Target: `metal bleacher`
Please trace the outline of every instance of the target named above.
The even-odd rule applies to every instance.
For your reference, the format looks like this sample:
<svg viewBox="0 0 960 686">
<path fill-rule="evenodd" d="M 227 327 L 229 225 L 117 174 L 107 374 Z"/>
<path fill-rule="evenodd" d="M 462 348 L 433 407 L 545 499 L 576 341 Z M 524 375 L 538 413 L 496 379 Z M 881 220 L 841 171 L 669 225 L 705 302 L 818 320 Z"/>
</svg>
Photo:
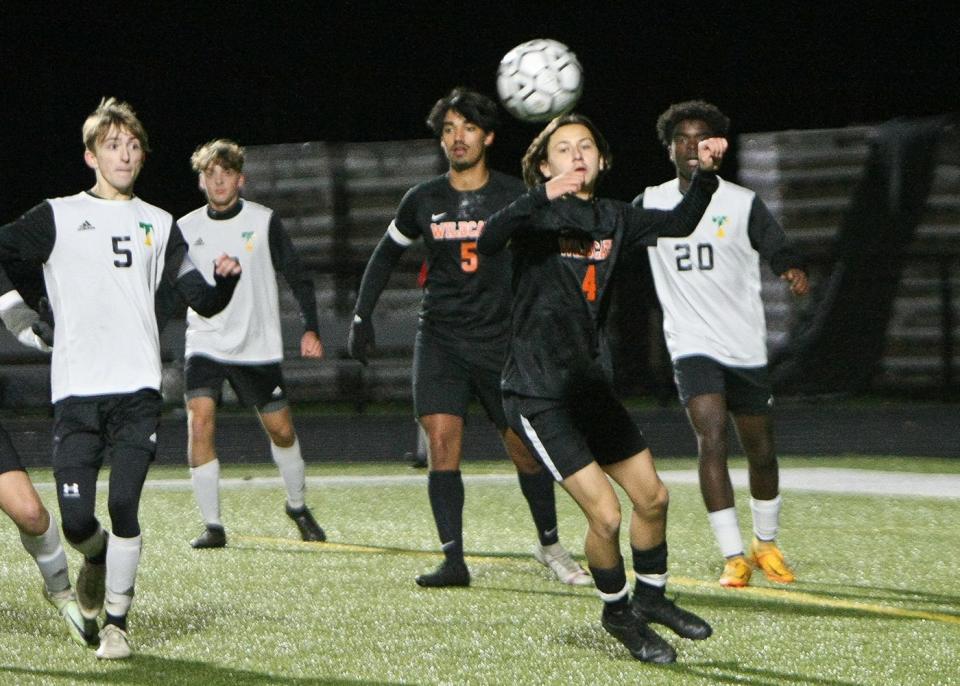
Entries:
<svg viewBox="0 0 960 686">
<path fill-rule="evenodd" d="M 960 169 L 956 131 L 946 133 L 938 149 L 932 187 L 919 225 L 907 250 L 908 257 L 886 333 L 885 350 L 873 386 L 888 389 L 922 389 L 955 392 L 960 351 L 954 342 L 960 334 L 960 301 L 952 295 L 960 284 Z M 847 128 L 743 134 L 738 142 L 741 184 L 756 190 L 799 247 L 812 258 L 811 275 L 814 283 L 827 277 L 834 264 L 833 243 L 853 193 L 862 176 L 871 142 L 878 132 L 876 126 L 852 126 Z M 771 345 L 782 343 L 801 308 L 816 306 L 815 299 L 800 302 L 790 296 L 785 286 L 765 269 L 764 297 Z"/>
</svg>

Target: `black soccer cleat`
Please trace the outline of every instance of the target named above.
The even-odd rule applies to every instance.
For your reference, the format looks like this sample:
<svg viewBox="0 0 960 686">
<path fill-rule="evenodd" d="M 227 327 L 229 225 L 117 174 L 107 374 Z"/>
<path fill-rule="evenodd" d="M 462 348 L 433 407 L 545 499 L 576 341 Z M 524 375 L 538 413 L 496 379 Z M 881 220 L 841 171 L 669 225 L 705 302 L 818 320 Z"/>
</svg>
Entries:
<svg viewBox="0 0 960 686">
<path fill-rule="evenodd" d="M 601 618 L 601 624 L 606 631 L 623 644 L 634 658 L 641 661 L 662 664 L 668 664 L 676 661 L 676 651 L 628 607 L 614 610 L 605 605 Z"/>
<path fill-rule="evenodd" d="M 224 527 L 215 525 L 207 525 L 204 531 L 190 542 L 191 547 L 198 549 L 207 549 L 222 548 L 226 546 L 226 537 Z"/>
<path fill-rule="evenodd" d="M 414 579 L 420 587 L 467 587 L 470 583 L 470 574 L 465 562 L 444 560 L 433 572 L 419 575 Z"/>
<path fill-rule="evenodd" d="M 302 540 L 310 542 L 322 542 L 326 540 L 326 536 L 324 531 L 317 523 L 309 509 L 305 506 L 298 510 L 293 510 L 288 503 L 285 507 L 286 514 L 294 521 L 300 533 Z"/>
<path fill-rule="evenodd" d="M 649 596 L 634 593 L 631 604 L 638 617 L 646 622 L 661 624 L 669 628 L 682 637 L 694 640 L 703 640 L 712 635 L 712 628 L 707 622 L 698 616 L 679 607 L 671 600 L 662 595 L 656 596 Z"/>
<path fill-rule="evenodd" d="M 420 469 L 428 468 L 428 461 L 426 455 L 419 452 L 408 452 L 404 454 L 404 459 L 410 463 L 413 468 Z"/>
</svg>

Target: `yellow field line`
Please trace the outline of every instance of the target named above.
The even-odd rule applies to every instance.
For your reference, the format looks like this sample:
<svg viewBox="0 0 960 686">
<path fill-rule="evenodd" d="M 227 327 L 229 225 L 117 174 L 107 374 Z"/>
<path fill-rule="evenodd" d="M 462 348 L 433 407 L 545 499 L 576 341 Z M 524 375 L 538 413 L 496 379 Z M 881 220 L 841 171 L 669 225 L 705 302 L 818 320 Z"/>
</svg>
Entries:
<svg viewBox="0 0 960 686">
<path fill-rule="evenodd" d="M 824 597 L 796 590 L 754 587 L 723 591 L 726 592 L 805 605 L 862 611 L 873 614 L 914 619 L 924 619 L 960 626 L 960 615 L 897 607 L 867 602 Z M 231 539 L 244 542 L 346 552 L 380 554 L 397 554 L 438 557 L 440 552 L 333 542 L 314 543 L 275 537 L 235 536 Z M 670 575 L 670 584 L 710 591 L 718 591 L 716 582 L 681 576 Z M 468 554 L 465 558 L 490 563 L 512 564 L 516 561 L 514 557 L 478 554 Z"/>
</svg>

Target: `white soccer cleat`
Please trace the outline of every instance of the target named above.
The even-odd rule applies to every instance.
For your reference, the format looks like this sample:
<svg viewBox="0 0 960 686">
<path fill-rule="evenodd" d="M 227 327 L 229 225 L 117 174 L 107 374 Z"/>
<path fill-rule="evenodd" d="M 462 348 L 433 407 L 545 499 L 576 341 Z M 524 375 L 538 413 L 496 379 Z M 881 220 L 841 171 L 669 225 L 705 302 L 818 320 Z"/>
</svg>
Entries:
<svg viewBox="0 0 960 686">
<path fill-rule="evenodd" d="M 538 543 L 533 550 L 533 555 L 537 561 L 550 569 L 561 582 L 569 585 L 582 586 L 593 585 L 593 579 L 559 542 L 545 547 Z"/>
<path fill-rule="evenodd" d="M 127 633 L 114 624 L 105 624 L 101 630 L 99 635 L 100 639 L 100 644 L 95 656 L 99 659 L 124 659 L 130 657 L 131 651 L 128 638 Z"/>
<path fill-rule="evenodd" d="M 86 632 L 87 622 L 83 616 L 78 605 L 74 591 L 70 588 L 54 593 L 50 593 L 44 587 L 43 592 L 45 598 L 53 605 L 64 621 L 72 640 L 80 646 L 85 647 L 95 642 L 96 632 Z"/>
</svg>

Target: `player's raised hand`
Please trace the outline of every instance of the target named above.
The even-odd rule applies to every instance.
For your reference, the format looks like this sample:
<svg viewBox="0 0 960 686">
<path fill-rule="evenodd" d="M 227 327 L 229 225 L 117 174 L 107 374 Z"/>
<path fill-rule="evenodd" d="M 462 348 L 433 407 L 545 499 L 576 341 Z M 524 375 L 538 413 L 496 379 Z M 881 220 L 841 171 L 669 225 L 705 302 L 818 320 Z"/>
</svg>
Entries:
<svg viewBox="0 0 960 686">
<path fill-rule="evenodd" d="M 564 195 L 577 193 L 582 189 L 586 178 L 586 170 L 574 167 L 566 171 L 553 177 L 545 183 L 545 189 L 548 200 L 553 200 Z"/>
<path fill-rule="evenodd" d="M 239 276 L 242 270 L 238 258 L 231 257 L 223 253 L 214 260 L 215 274 L 222 277 Z"/>
<path fill-rule="evenodd" d="M 300 347 L 301 351 L 301 357 L 305 358 L 324 359 L 324 350 L 322 342 L 317 333 L 313 331 L 308 331 L 303 334 Z"/>
<path fill-rule="evenodd" d="M 788 282 L 791 291 L 794 295 L 801 296 L 806 295 L 809 290 L 809 282 L 806 272 L 798 268 L 790 268 L 781 275 L 781 279 Z"/>
<path fill-rule="evenodd" d="M 364 365 L 367 365 L 367 351 L 375 346 L 375 334 L 374 329 L 369 317 L 363 318 L 359 315 L 355 315 L 352 321 L 348 335 L 347 346 L 347 351 L 350 357 L 359 361 Z"/>
<path fill-rule="evenodd" d="M 721 165 L 723 157 L 726 152 L 728 145 L 727 139 L 722 137 L 714 137 L 703 140 L 698 143 L 698 159 L 700 169 L 711 172 L 718 171 Z"/>
</svg>

